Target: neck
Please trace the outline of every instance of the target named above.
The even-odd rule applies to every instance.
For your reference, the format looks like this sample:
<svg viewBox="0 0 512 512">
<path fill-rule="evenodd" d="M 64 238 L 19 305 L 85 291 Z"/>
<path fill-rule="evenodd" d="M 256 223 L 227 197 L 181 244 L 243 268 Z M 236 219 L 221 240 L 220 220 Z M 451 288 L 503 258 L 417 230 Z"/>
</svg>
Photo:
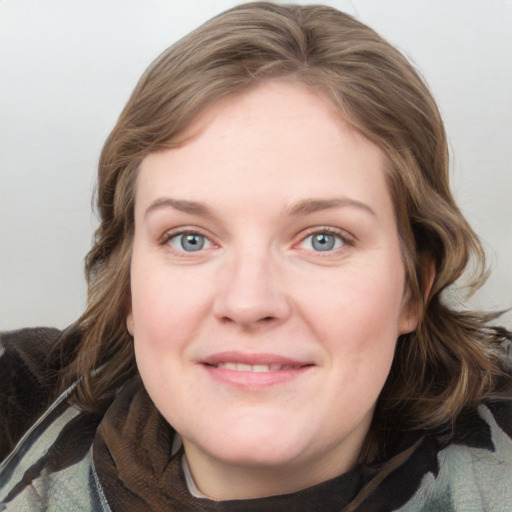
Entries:
<svg viewBox="0 0 512 512">
<path fill-rule="evenodd" d="M 232 464 L 220 462 L 198 451 L 196 447 L 184 445 L 190 475 L 198 492 L 207 498 L 219 501 L 241 499 L 252 499 L 292 493 L 331 479 L 352 469 L 356 465 L 357 456 L 347 459 L 338 460 L 336 466 L 323 459 L 316 463 L 312 461 L 304 467 L 292 464 L 275 466 L 252 464 Z"/>
</svg>

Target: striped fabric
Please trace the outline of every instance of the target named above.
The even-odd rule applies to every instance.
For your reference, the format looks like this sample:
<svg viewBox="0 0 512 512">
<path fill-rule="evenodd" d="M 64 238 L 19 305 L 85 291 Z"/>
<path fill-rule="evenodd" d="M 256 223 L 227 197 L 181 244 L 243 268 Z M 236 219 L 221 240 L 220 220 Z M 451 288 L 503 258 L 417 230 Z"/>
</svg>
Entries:
<svg viewBox="0 0 512 512">
<path fill-rule="evenodd" d="M 0 340 L 0 453 L 4 460 L 0 467 L 0 510 L 17 511 L 182 511 L 337 511 L 512 512 L 512 403 L 509 399 L 481 405 L 461 418 L 451 442 L 447 446 L 425 432 L 407 432 L 400 450 L 384 464 L 361 466 L 334 479 L 293 494 L 258 499 L 217 502 L 192 496 L 188 489 L 181 462 L 182 451 L 170 456 L 174 432 L 158 413 L 138 378 L 127 383 L 104 412 L 93 414 L 69 406 L 66 399 L 70 390 L 57 397 L 53 395 L 58 367 L 51 349 L 59 335 L 59 331 L 40 329 L 4 334 Z"/>
</svg>

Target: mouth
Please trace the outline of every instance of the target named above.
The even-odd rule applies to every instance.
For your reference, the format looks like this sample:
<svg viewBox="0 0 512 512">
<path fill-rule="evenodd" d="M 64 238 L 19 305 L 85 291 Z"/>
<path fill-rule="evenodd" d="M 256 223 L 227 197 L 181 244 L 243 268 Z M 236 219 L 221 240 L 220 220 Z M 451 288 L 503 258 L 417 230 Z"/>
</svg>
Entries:
<svg viewBox="0 0 512 512">
<path fill-rule="evenodd" d="M 209 365 L 215 368 L 221 368 L 229 370 L 239 371 L 244 372 L 273 372 L 287 370 L 295 370 L 300 369 L 303 365 L 279 364 L 254 364 L 254 365 L 242 363 L 230 362 L 221 363 Z"/>
<path fill-rule="evenodd" d="M 306 373 L 315 364 L 295 360 L 275 354 L 249 354 L 234 352 L 224 352 L 208 357 L 200 363 L 207 371 L 210 377 L 226 385 L 249 389 L 257 389 L 286 383 Z"/>
</svg>

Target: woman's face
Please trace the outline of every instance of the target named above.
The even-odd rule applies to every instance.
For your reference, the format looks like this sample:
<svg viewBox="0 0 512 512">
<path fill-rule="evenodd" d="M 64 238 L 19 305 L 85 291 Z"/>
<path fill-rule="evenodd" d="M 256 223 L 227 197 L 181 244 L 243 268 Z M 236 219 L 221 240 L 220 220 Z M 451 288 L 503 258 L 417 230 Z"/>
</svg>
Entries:
<svg viewBox="0 0 512 512">
<path fill-rule="evenodd" d="M 349 127 L 323 99 L 299 85 L 271 81 L 239 97 L 229 98 L 204 112 L 189 131 L 193 138 L 179 148 L 151 154 L 143 161 L 137 183 L 135 214 L 135 234 L 131 271 L 132 309 L 127 322 L 134 339 L 137 364 L 148 393 L 161 413 L 182 436 L 192 473 L 202 491 L 219 498 L 287 492 L 322 481 L 348 470 L 355 463 L 372 417 L 375 403 L 388 374 L 398 335 L 415 329 L 416 317 L 404 303 L 404 272 L 392 203 L 385 181 L 383 155 L 378 148 Z M 243 481 L 258 482 L 258 475 L 268 482 L 246 491 Z M 226 480 L 231 493 L 220 489 Z"/>
</svg>

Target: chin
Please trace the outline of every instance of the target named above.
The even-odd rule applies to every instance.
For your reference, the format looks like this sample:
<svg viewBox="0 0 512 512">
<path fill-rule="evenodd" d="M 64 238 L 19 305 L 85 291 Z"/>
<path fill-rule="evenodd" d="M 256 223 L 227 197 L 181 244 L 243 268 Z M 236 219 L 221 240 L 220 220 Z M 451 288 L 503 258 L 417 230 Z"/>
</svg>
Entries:
<svg viewBox="0 0 512 512">
<path fill-rule="evenodd" d="M 250 466 L 280 466 L 293 463 L 307 447 L 306 435 L 290 430 L 290 425 L 262 423 L 254 421 L 248 421 L 236 428 L 232 426 L 225 428 L 221 427 L 215 432 L 211 432 L 207 439 L 196 438 L 196 442 L 190 441 L 200 448 L 202 452 L 208 453 L 213 458 L 232 464 Z"/>
</svg>

